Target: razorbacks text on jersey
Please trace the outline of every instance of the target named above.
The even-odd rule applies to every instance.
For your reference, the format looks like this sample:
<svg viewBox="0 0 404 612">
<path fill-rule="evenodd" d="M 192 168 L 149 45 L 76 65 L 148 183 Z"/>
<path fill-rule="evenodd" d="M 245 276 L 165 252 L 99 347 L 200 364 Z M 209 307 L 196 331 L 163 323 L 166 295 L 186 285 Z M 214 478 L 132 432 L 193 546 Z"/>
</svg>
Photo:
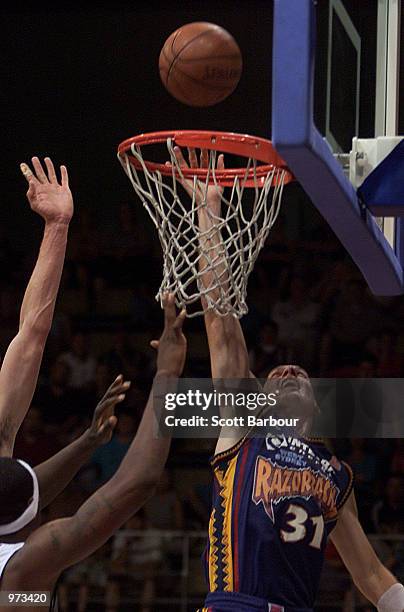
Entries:
<svg viewBox="0 0 404 612">
<path fill-rule="evenodd" d="M 339 511 L 351 492 L 353 481 L 351 468 L 331 454 L 321 440 L 268 435 L 266 438 L 245 438 L 229 450 L 214 457 L 212 463 L 214 474 L 213 504 L 209 526 L 208 544 L 204 557 L 209 590 L 204 609 L 213 612 L 259 610 L 309 610 L 313 607 L 322 568 L 327 537 L 335 525 Z"/>
</svg>

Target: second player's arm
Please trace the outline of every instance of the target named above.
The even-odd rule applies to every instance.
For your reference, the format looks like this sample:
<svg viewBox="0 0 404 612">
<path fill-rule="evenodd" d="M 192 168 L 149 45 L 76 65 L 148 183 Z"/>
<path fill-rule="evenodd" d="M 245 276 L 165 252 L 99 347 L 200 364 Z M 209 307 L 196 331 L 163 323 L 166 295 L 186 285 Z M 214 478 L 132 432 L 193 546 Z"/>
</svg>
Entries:
<svg viewBox="0 0 404 612">
<path fill-rule="evenodd" d="M 44 588 L 52 583 L 63 569 L 85 558 L 106 542 L 113 533 L 140 508 L 152 493 L 160 477 L 167 458 L 171 440 L 167 437 L 157 437 L 156 400 L 151 390 L 142 420 L 134 440 L 115 475 L 85 502 L 74 516 L 49 523 L 40 528 L 30 536 L 16 558 L 16 571 L 32 578 L 26 581 L 25 588 Z M 185 360 L 186 340 L 182 333 L 182 325 L 185 313 L 175 316 L 174 300 L 171 296 L 165 307 L 166 319 L 164 331 L 159 341 L 152 344 L 158 348 L 157 373 L 154 380 L 159 386 L 159 393 L 164 390 L 171 391 L 175 390 L 178 378 L 182 372 Z"/>
<path fill-rule="evenodd" d="M 336 526 L 330 536 L 356 586 L 366 598 L 376 606 L 384 593 L 392 586 L 398 582 L 388 569 L 381 563 L 364 532 L 359 522 L 354 494 L 352 493 L 341 511 Z"/>
<path fill-rule="evenodd" d="M 46 340 L 50 329 L 65 256 L 68 228 L 73 211 L 72 197 L 69 189 L 66 169 L 62 166 L 62 180 L 59 186 L 51 160 L 45 160 L 49 176 L 46 176 L 38 159 L 33 157 L 33 165 L 36 172 L 36 177 L 26 165 L 22 165 L 22 170 L 29 184 L 28 197 L 32 209 L 45 219 L 45 228 L 38 258 L 26 290 L 21 308 L 19 330 L 6 352 L 0 372 L 0 455 L 11 456 L 13 449 L 15 437 L 29 407 L 36 385 Z"/>
</svg>

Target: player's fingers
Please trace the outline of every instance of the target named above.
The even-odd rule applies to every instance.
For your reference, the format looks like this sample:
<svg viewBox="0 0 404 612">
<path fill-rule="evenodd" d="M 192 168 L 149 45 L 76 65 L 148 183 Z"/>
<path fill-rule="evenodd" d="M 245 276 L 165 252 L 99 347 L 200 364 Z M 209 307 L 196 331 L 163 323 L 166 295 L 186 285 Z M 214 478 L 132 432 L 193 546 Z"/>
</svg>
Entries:
<svg viewBox="0 0 404 612">
<path fill-rule="evenodd" d="M 105 394 L 106 397 L 114 388 L 115 388 L 119 385 L 121 385 L 123 381 L 123 375 L 121 374 L 119 374 L 116 378 L 111 384 L 108 388 Z"/>
<path fill-rule="evenodd" d="M 130 381 L 125 381 L 125 382 L 114 384 L 111 389 L 107 391 L 107 392 L 104 396 L 103 401 L 107 400 L 122 393 L 126 393 L 129 389 L 131 384 Z"/>
<path fill-rule="evenodd" d="M 116 426 L 118 418 L 114 415 L 113 415 L 109 417 L 108 421 L 109 425 L 111 428 L 112 429 Z"/>
<path fill-rule="evenodd" d="M 164 297 L 164 303 L 163 301 L 165 320 L 165 327 L 167 328 L 171 327 L 174 323 L 176 318 L 175 299 L 174 295 L 171 293 L 167 293 Z"/>
<path fill-rule="evenodd" d="M 224 155 L 222 154 L 220 154 L 217 161 L 217 169 L 219 170 L 223 170 L 225 166 L 224 165 Z"/>
<path fill-rule="evenodd" d="M 209 154 L 207 149 L 201 149 L 200 160 L 200 167 L 203 168 L 207 168 L 209 163 Z"/>
<path fill-rule="evenodd" d="M 47 177 L 44 171 L 41 163 L 38 157 L 36 157 L 36 156 L 32 158 L 32 162 L 36 175 L 37 179 L 42 183 L 47 183 L 48 181 Z"/>
<path fill-rule="evenodd" d="M 119 393 L 109 398 L 104 400 L 98 405 L 96 409 L 95 416 L 97 417 L 109 409 L 113 408 L 116 404 L 122 402 L 125 398 L 125 393 Z"/>
<path fill-rule="evenodd" d="M 55 169 L 52 160 L 48 157 L 44 159 L 48 174 L 48 178 L 51 183 L 57 183 L 57 179 Z"/>
<path fill-rule="evenodd" d="M 159 345 L 159 341 L 157 340 L 152 340 L 150 343 L 150 345 L 153 349 L 158 350 Z"/>
<path fill-rule="evenodd" d="M 61 177 L 61 183 L 63 187 L 69 187 L 69 180 L 67 168 L 63 165 L 61 167 L 60 165 Z"/>
<path fill-rule="evenodd" d="M 21 163 L 20 166 L 21 171 L 24 176 L 30 185 L 31 188 L 32 183 L 38 182 L 36 178 L 29 167 L 26 163 Z"/>
<path fill-rule="evenodd" d="M 107 418 L 104 424 L 105 428 L 106 427 L 114 428 L 117 422 L 117 418 L 116 415 L 112 415 Z"/>
<path fill-rule="evenodd" d="M 35 188 L 32 182 L 30 182 L 29 187 L 29 188 L 26 195 L 29 200 L 33 197 L 34 197 L 35 192 Z"/>
<path fill-rule="evenodd" d="M 186 318 L 186 310 L 187 309 L 183 308 L 177 317 L 173 325 L 173 329 L 174 329 L 179 332 L 183 329 L 182 328 L 184 322 Z"/>
<path fill-rule="evenodd" d="M 197 168 L 198 166 L 198 164 L 196 152 L 194 148 L 188 148 L 189 163 L 191 168 Z"/>
<path fill-rule="evenodd" d="M 115 415 L 111 415 L 101 426 L 99 432 L 101 434 L 105 433 L 108 430 L 112 432 L 116 425 L 117 421 L 117 417 Z"/>
<path fill-rule="evenodd" d="M 188 168 L 188 165 L 183 155 L 181 148 L 177 146 L 175 146 L 174 149 L 174 153 L 178 163 L 181 168 Z"/>
<path fill-rule="evenodd" d="M 117 388 L 121 386 L 123 383 L 123 375 L 119 374 L 116 378 L 111 384 L 108 388 L 103 397 L 101 401 L 101 402 L 108 397 L 115 393 Z"/>
</svg>

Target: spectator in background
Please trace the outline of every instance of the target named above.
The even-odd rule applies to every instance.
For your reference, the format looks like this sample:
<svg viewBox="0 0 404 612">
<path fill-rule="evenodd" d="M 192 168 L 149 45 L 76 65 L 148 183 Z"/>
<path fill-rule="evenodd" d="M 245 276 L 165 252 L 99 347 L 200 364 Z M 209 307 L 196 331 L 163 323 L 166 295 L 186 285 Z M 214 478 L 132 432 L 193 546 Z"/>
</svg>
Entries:
<svg viewBox="0 0 404 612">
<path fill-rule="evenodd" d="M 352 468 L 354 473 L 356 492 L 356 499 L 358 507 L 359 517 L 363 525 L 364 531 L 370 531 L 372 527 L 369 514 L 374 497 L 373 489 L 377 476 L 377 460 L 374 454 L 369 453 L 366 447 L 366 440 L 359 438 L 350 439 L 350 444 L 351 448 L 347 458 L 347 461 Z"/>
<path fill-rule="evenodd" d="M 391 474 L 386 483 L 382 498 L 374 506 L 372 510 L 372 517 L 374 529 L 377 533 L 396 535 L 402 535 L 404 531 L 404 472 L 395 474 Z M 374 544 L 380 546 L 382 545 L 388 549 L 391 559 L 389 567 L 400 580 L 404 579 L 404 543 L 393 539 L 380 542 L 377 539 Z"/>
<path fill-rule="evenodd" d="M 331 366 L 337 367 L 357 364 L 361 359 L 364 345 L 368 339 L 380 326 L 381 320 L 380 309 L 361 280 L 351 279 L 343 285 L 341 291 L 329 305 L 328 322 L 328 328 L 323 335 L 321 343 L 321 355 L 320 372 L 324 374 L 329 372 Z"/>
<path fill-rule="evenodd" d="M 96 399 L 102 396 L 103 391 L 106 387 L 110 379 L 117 375 L 112 370 L 107 363 L 103 359 L 99 359 L 96 366 L 94 385 L 94 394 Z M 130 379 L 126 377 L 128 380 Z"/>
<path fill-rule="evenodd" d="M 149 521 L 156 529 L 177 530 L 182 530 L 184 525 L 183 514 L 183 510 L 181 502 L 173 484 L 173 477 L 171 472 L 166 469 L 163 473 L 154 496 L 149 500 L 145 506 L 145 510 L 146 516 Z"/>
<path fill-rule="evenodd" d="M 360 378 L 375 378 L 377 375 L 378 367 L 378 363 L 376 358 L 372 354 L 366 353 L 360 359 L 358 364 L 355 368 L 355 372 L 354 376 Z"/>
<path fill-rule="evenodd" d="M 113 437 L 108 443 L 96 450 L 91 459 L 91 464 L 96 466 L 98 473 L 97 484 L 97 488 L 110 479 L 117 470 L 133 439 L 136 425 L 134 417 L 130 414 L 126 413 L 120 413 Z"/>
<path fill-rule="evenodd" d="M 78 564 L 70 568 L 64 573 L 58 588 L 58 601 L 60 612 L 69 612 L 72 592 L 75 588 L 77 591 L 77 602 L 75 608 L 76 612 L 85 612 L 88 608 L 90 589 L 91 595 L 100 594 L 104 595 L 107 583 L 108 546 L 104 546 L 95 551 L 92 556 Z"/>
<path fill-rule="evenodd" d="M 367 343 L 367 350 L 373 355 L 377 362 L 376 375 L 381 378 L 385 377 L 388 378 L 401 377 L 403 370 L 403 361 L 402 356 L 397 349 L 397 334 L 392 331 L 393 330 L 384 329 L 369 339 Z"/>
<path fill-rule="evenodd" d="M 304 280 L 301 277 L 295 276 L 290 280 L 289 293 L 289 297 L 285 301 L 280 300 L 274 304 L 272 311 L 272 318 L 278 326 L 279 336 L 279 342 L 287 349 L 289 362 L 296 362 L 309 370 L 312 366 L 315 348 L 315 327 L 319 314 L 319 306 L 310 299 L 308 288 Z"/>
<path fill-rule="evenodd" d="M 321 576 L 319 591 L 317 599 L 317 604 L 321 609 L 331 607 L 336 600 L 343 602 L 347 597 L 351 587 L 352 582 L 348 572 L 332 541 L 328 539 L 325 550 L 325 561 Z"/>
<path fill-rule="evenodd" d="M 63 446 L 65 442 L 64 437 L 69 430 L 77 424 L 79 414 L 83 408 L 83 403 L 85 399 L 79 392 L 71 388 L 69 384 L 70 374 L 70 369 L 66 362 L 58 359 L 51 365 L 47 381 L 41 385 L 35 397 L 35 402 L 42 412 L 42 418 L 44 425 L 45 432 L 52 434 L 57 433 Z"/>
<path fill-rule="evenodd" d="M 60 447 L 55 437 L 47 434 L 45 430 L 44 423 L 41 417 L 41 412 L 37 406 L 32 404 L 27 414 L 17 435 L 14 453 L 18 457 L 31 465 L 38 465 L 46 460 L 53 455 L 57 453 Z"/>
<path fill-rule="evenodd" d="M 72 224 L 67 252 L 67 260 L 70 262 L 86 262 L 87 265 L 98 257 L 99 248 L 102 244 L 98 227 L 98 217 L 95 217 L 87 206 L 82 206 L 75 216 L 75 220 Z"/>
<path fill-rule="evenodd" d="M 375 530 L 382 533 L 395 533 L 402 534 L 404 530 L 404 473 L 399 474 L 392 474 L 387 480 L 383 497 L 380 501 L 375 504 L 372 513 L 372 517 Z"/>
<path fill-rule="evenodd" d="M 211 494 L 210 484 L 205 484 L 198 481 L 201 475 L 196 472 L 194 476 L 194 484 L 188 487 L 182 496 L 186 529 L 205 529 L 209 521 L 211 506 L 210 502 Z"/>
<path fill-rule="evenodd" d="M 123 202 L 116 207 L 112 222 L 106 226 L 102 236 L 103 252 L 97 263 L 97 275 L 105 279 L 115 286 L 133 286 L 133 278 L 146 271 L 150 258 L 150 251 L 149 232 L 152 233 L 152 226 L 141 227 L 143 231 L 139 231 L 139 226 L 143 226 L 143 223 L 138 223 L 136 219 L 138 212 L 132 203 Z M 119 269 L 119 275 L 115 272 Z"/>
<path fill-rule="evenodd" d="M 390 471 L 393 473 L 404 474 L 404 439 L 395 439 L 395 445 L 391 461 L 391 467 Z"/>
<path fill-rule="evenodd" d="M 139 329 L 154 329 L 160 308 L 160 307 L 157 303 L 151 290 L 153 280 L 151 278 L 146 281 L 138 282 L 136 289 L 133 296 L 131 319 L 132 326 Z M 149 265 L 147 269 L 149 273 Z"/>
<path fill-rule="evenodd" d="M 97 366 L 96 358 L 91 354 L 89 346 L 89 338 L 82 332 L 76 332 L 72 337 L 70 350 L 60 355 L 59 360 L 64 363 L 69 367 L 70 374 L 69 379 L 69 385 L 74 389 L 89 391 L 94 384 L 95 380 L 96 364 Z"/>
<path fill-rule="evenodd" d="M 178 494 L 174 486 L 172 472 L 166 469 L 163 473 L 154 495 L 146 504 L 144 508 L 147 521 L 156 529 L 171 531 L 180 531 L 184 529 L 184 513 L 182 503 Z M 169 566 L 172 571 L 179 571 L 182 561 L 182 544 L 181 539 L 177 536 L 167 536 L 164 541 L 166 557 Z"/>
<path fill-rule="evenodd" d="M 140 590 L 140 605 L 137 609 L 141 612 L 152 612 L 156 588 L 156 574 L 163 560 L 163 541 L 161 535 L 150 530 L 144 511 L 142 509 L 124 525 L 123 529 L 117 532 L 112 541 L 112 548 L 110 572 L 105 597 L 106 612 L 117 612 L 119 608 L 121 590 L 136 583 Z M 123 532 L 123 530 L 135 530 L 142 533 L 131 534 Z"/>
<path fill-rule="evenodd" d="M 127 332 L 121 328 L 116 331 L 113 336 L 113 343 L 111 349 L 103 355 L 102 359 L 108 366 L 112 373 L 118 372 L 122 372 L 127 379 L 133 381 L 148 375 L 151 371 L 150 362 L 142 352 L 132 346 Z"/>
<path fill-rule="evenodd" d="M 278 329 L 278 325 L 273 321 L 269 319 L 262 327 L 259 333 L 258 341 L 249 354 L 250 360 L 250 369 L 255 372 L 257 377 L 262 378 L 267 377 L 269 371 L 280 364 L 289 362 L 286 349 L 279 344 Z"/>
</svg>

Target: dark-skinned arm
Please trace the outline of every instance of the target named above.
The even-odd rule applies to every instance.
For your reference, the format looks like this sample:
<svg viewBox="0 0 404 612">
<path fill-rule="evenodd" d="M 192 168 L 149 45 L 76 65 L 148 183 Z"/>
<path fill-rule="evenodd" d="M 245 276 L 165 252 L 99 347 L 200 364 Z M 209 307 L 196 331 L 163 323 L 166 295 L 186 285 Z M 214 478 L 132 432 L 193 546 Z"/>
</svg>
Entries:
<svg viewBox="0 0 404 612">
<path fill-rule="evenodd" d="M 23 548 L 15 555 L 8 568 L 10 574 L 14 572 L 24 577 L 25 589 L 35 584 L 41 588 L 51 585 L 63 569 L 84 559 L 105 543 L 117 529 L 129 519 L 141 507 L 154 491 L 163 470 L 168 454 L 171 441 L 169 437 L 157 437 L 157 420 L 155 411 L 162 407 L 156 405 L 156 398 L 151 391 L 142 420 L 134 440 L 115 475 L 83 504 L 74 516 L 50 522 L 35 531 L 27 540 Z M 183 370 L 186 351 L 186 340 L 182 332 L 182 326 L 185 316 L 185 310 L 176 317 L 174 299 L 171 294 L 164 299 L 165 317 L 165 325 L 163 333 L 159 341 L 153 341 L 152 346 L 158 349 L 157 372 L 154 380 L 159 386 L 159 394 L 164 389 L 171 391 L 175 388 L 177 381 Z"/>
</svg>

